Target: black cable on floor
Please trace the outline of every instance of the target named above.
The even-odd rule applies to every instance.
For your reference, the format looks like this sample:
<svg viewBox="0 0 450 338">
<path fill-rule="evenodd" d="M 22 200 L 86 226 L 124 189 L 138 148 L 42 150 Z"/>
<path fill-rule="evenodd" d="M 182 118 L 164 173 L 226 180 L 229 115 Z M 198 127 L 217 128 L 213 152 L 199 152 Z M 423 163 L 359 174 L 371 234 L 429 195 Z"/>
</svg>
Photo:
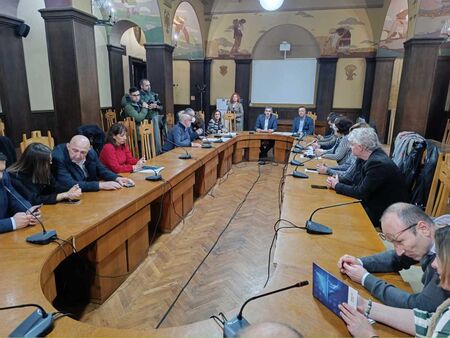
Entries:
<svg viewBox="0 0 450 338">
<path fill-rule="evenodd" d="M 167 317 L 170 312 L 180 297 L 195 275 L 211 253 L 216 246 L 218 242 L 238 213 L 247 199 L 254 187 L 261 177 L 261 173 L 260 166 L 258 166 L 258 176 L 246 194 L 241 202 L 237 207 L 228 221 L 226 225 L 220 233 L 211 247 L 205 256 L 197 267 L 193 272 L 178 294 L 156 326 L 156 329 L 158 329 Z"/>
</svg>

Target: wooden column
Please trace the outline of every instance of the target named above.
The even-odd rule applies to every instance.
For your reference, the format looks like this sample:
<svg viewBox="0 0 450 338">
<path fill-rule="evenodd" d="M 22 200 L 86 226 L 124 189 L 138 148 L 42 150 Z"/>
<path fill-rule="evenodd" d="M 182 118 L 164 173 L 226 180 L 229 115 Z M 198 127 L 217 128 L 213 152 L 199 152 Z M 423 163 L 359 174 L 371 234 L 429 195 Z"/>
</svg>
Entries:
<svg viewBox="0 0 450 338">
<path fill-rule="evenodd" d="M 334 91 L 335 85 L 336 69 L 338 58 L 334 57 L 326 57 L 322 58 L 318 58 L 319 70 L 317 86 L 316 101 L 316 109 L 319 120 L 325 120 L 328 114 L 331 112 L 333 103 Z"/>
<path fill-rule="evenodd" d="M 448 117 L 445 108 L 449 84 L 450 74 L 450 56 L 442 56 L 438 58 L 436 69 L 434 85 L 432 92 L 429 113 L 430 111 L 430 116 L 426 134 L 428 138 L 430 138 L 441 141 L 442 139 L 445 128 L 447 119 Z"/>
<path fill-rule="evenodd" d="M 174 108 L 173 87 L 173 59 L 172 59 L 174 47 L 167 44 L 144 44 L 146 51 L 147 77 L 150 81 L 152 86 L 152 91 L 157 92 L 166 112 L 173 112 Z"/>
<path fill-rule="evenodd" d="M 123 56 L 126 55 L 126 48 L 123 46 L 116 46 L 107 44 L 109 64 L 110 79 L 111 95 L 112 106 L 115 110 L 117 115 L 121 110 L 121 100 L 125 92 L 124 84 L 123 69 Z"/>
<path fill-rule="evenodd" d="M 81 125 L 88 124 L 100 124 L 100 106 L 98 84 L 96 55 L 94 33 L 95 17 L 89 14 L 71 7 L 61 8 L 41 9 L 40 11 L 45 23 L 50 72 L 57 129 L 56 133 L 59 142 L 68 141 L 73 134 L 75 129 Z"/>
<path fill-rule="evenodd" d="M 389 115 L 388 108 L 391 85 L 395 58 L 391 57 L 376 57 L 375 73 L 373 83 L 373 88 L 370 115 L 370 121 L 376 126 L 379 138 L 382 143 L 386 143 L 389 129 Z"/>
<path fill-rule="evenodd" d="M 369 121 L 373 90 L 375 73 L 376 59 L 375 57 L 365 57 L 366 63 L 366 67 L 364 87 L 363 95 L 362 110 L 362 117 L 367 121 Z"/>
<path fill-rule="evenodd" d="M 20 143 L 22 137 L 22 133 L 29 135 L 30 130 L 31 112 L 27 79 L 22 38 L 15 34 L 15 27 L 23 22 L 23 21 L 16 18 L 0 15 L 0 99 L 6 126 L 6 134 L 12 139 L 16 146 Z"/>
<path fill-rule="evenodd" d="M 430 130 L 435 126 L 439 118 L 430 111 L 433 91 L 443 91 L 444 88 L 437 88 L 434 86 L 437 72 L 436 73 L 439 50 L 444 38 L 413 38 L 405 42 L 405 53 L 398 99 L 396 117 L 394 127 L 394 138 L 401 131 L 407 130 L 416 132 L 426 137 L 433 132 Z"/>
<path fill-rule="evenodd" d="M 249 105 L 250 87 L 251 71 L 251 67 L 252 59 L 235 59 L 236 68 L 235 73 L 235 91 L 240 95 L 243 106 L 244 112 L 244 130 L 248 130 L 254 127 L 255 121 L 249 121 Z"/>
<path fill-rule="evenodd" d="M 189 60 L 190 66 L 190 94 L 191 98 L 190 103 L 191 108 L 196 111 L 201 110 L 205 112 L 205 122 L 209 121 L 210 117 L 210 89 L 211 67 L 211 59 L 201 59 L 197 60 Z M 203 106 L 201 106 L 200 87 L 205 85 L 205 90 L 203 94 Z"/>
</svg>

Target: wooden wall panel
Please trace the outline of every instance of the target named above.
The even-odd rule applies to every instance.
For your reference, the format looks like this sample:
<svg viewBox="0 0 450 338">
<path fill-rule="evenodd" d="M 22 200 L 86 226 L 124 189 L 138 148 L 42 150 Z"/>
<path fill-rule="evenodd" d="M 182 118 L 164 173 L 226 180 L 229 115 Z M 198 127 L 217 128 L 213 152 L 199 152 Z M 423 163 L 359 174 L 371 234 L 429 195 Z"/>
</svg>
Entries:
<svg viewBox="0 0 450 338">
<path fill-rule="evenodd" d="M 361 117 L 363 117 L 368 122 L 370 118 L 370 113 L 373 91 L 375 74 L 376 58 L 372 57 L 368 57 L 364 60 L 366 60 L 366 68 L 364 86 L 362 109 Z"/>
<path fill-rule="evenodd" d="M 325 120 L 327 116 L 332 110 L 334 90 L 335 85 L 336 71 L 336 67 L 338 58 L 332 57 L 325 58 L 318 58 L 318 67 L 319 67 L 317 84 L 316 97 L 316 109 L 318 116 L 318 120 Z"/>
<path fill-rule="evenodd" d="M 248 121 L 251 117 L 249 114 L 250 90 L 251 68 L 252 59 L 240 59 L 238 58 L 234 60 L 236 64 L 235 79 L 235 91 L 240 95 L 244 110 L 244 130 L 248 130 L 254 127 L 254 122 Z"/>
<path fill-rule="evenodd" d="M 121 100 L 125 92 L 124 85 L 123 62 L 123 58 L 126 54 L 126 50 L 124 46 L 107 45 L 108 53 L 109 67 L 110 77 L 111 97 L 111 101 L 113 109 L 114 109 L 118 115 L 122 108 L 121 105 Z"/>
</svg>

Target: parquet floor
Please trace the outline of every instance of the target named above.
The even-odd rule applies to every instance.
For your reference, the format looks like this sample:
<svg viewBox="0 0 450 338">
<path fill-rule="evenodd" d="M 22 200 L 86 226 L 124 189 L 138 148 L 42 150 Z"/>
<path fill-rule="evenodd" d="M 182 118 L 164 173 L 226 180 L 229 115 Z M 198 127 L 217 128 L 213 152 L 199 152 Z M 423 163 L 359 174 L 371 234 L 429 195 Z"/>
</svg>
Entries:
<svg viewBox="0 0 450 338">
<path fill-rule="evenodd" d="M 234 166 L 227 177 L 223 179 L 210 191 L 209 195 L 196 201 L 193 212 L 170 234 L 161 234 L 150 248 L 149 255 L 141 265 L 113 295 L 100 307 L 84 315 L 81 320 L 97 325 L 121 328 L 155 328 L 190 277 L 209 251 L 258 176 L 258 164 L 249 162 Z M 198 270 L 160 326 L 165 327 L 182 325 L 206 319 L 211 315 L 237 308 L 247 299 L 262 289 L 266 276 L 268 250 L 273 236 L 273 225 L 278 216 L 278 186 L 284 166 L 269 164 L 260 167 L 261 176 L 242 207 L 221 237 L 214 249 Z"/>
</svg>

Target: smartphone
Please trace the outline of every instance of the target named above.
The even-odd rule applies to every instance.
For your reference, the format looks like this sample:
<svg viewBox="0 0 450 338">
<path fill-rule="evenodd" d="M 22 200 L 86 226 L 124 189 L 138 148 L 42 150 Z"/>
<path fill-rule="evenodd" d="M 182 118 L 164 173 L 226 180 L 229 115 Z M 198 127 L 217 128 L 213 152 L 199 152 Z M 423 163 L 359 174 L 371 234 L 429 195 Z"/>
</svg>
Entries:
<svg viewBox="0 0 450 338">
<path fill-rule="evenodd" d="M 317 172 L 317 168 L 306 168 L 307 170 Z"/>
<path fill-rule="evenodd" d="M 33 214 L 41 208 L 43 204 L 42 203 L 39 205 L 33 206 L 27 210 L 27 214 Z"/>
<path fill-rule="evenodd" d="M 311 188 L 316 189 L 328 189 L 328 187 L 324 185 L 317 185 L 313 184 L 312 183 Z"/>
</svg>

